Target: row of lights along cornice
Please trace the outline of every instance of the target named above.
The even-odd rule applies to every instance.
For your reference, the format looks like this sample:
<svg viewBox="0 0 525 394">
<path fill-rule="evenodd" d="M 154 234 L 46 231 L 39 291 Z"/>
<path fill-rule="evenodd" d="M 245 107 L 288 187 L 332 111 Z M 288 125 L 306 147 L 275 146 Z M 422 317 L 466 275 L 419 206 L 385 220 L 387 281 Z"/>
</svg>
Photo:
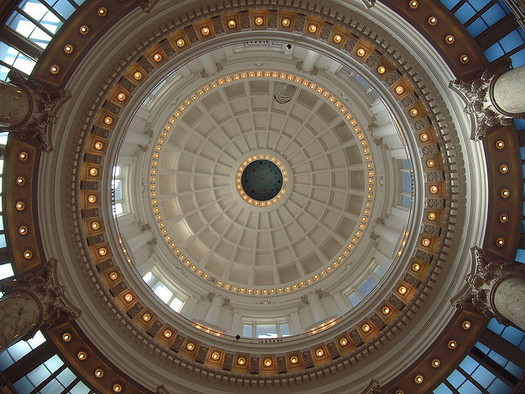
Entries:
<svg viewBox="0 0 525 394">
<path fill-rule="evenodd" d="M 281 287 L 266 289 L 253 288 L 229 283 L 225 283 L 221 280 L 214 280 L 217 286 L 226 290 L 243 294 L 258 296 L 285 294 L 298 290 L 313 284 L 335 270 L 356 248 L 367 226 L 373 205 L 375 184 L 373 156 L 365 135 L 359 125 L 346 106 L 336 97 L 322 86 L 299 75 L 273 70 L 250 70 L 221 77 L 203 86 L 179 104 L 166 124 L 154 148 L 151 163 L 150 192 L 153 212 L 158 228 L 161 233 L 166 244 L 178 259 L 195 274 L 203 279 L 211 282 L 214 278 L 191 261 L 173 240 L 164 222 L 158 198 L 158 181 L 157 177 L 159 161 L 163 146 L 173 129 L 178 119 L 182 118 L 188 107 L 208 94 L 223 86 L 245 80 L 261 79 L 286 81 L 310 90 L 329 103 L 339 112 L 343 115 L 349 126 L 355 133 L 356 138 L 361 146 L 361 151 L 366 163 L 368 177 L 366 198 L 367 199 L 359 227 L 352 237 L 346 249 L 333 261 L 321 271 L 304 280 Z M 271 202 L 276 203 L 280 197 L 276 197 Z M 255 206 L 256 202 L 252 200 L 251 204 Z"/>
<path fill-rule="evenodd" d="M 306 18 L 311 20 L 307 20 L 303 30 L 303 34 L 319 38 L 326 21 L 315 17 Z M 212 22 L 205 20 L 200 23 L 194 23 L 194 28 L 197 34 L 197 38 L 202 41 L 206 40 L 215 36 L 214 28 Z M 350 33 L 341 27 L 333 25 L 329 40 L 331 44 L 340 47 L 344 45 L 348 39 Z M 269 28 L 267 17 L 268 10 L 265 10 L 250 17 L 250 29 L 254 30 L 267 29 Z M 240 19 L 232 18 L 226 21 L 225 25 L 226 27 L 225 32 L 230 33 L 238 31 L 240 27 Z M 288 30 L 294 27 L 295 18 L 285 16 L 280 18 L 278 24 L 281 29 Z M 186 49 L 189 45 L 188 39 L 184 34 L 179 37 L 174 39 L 176 50 L 181 50 Z M 457 42 L 454 34 L 446 34 L 443 41 L 448 45 L 453 45 Z M 59 63 L 53 63 L 48 71 L 53 75 L 59 74 L 61 69 Z M 80 36 L 87 36 L 90 31 L 88 24 L 82 24 L 79 28 Z M 438 18 L 432 14 L 427 20 L 428 25 L 433 27 L 438 25 Z M 63 48 L 64 53 L 68 55 L 72 54 L 75 50 L 72 44 L 68 43 Z M 108 16 L 108 10 L 104 7 L 100 7 L 97 11 L 97 15 L 102 18 Z M 461 64 L 465 65 L 471 60 L 467 54 L 463 54 L 458 58 Z M 156 52 L 152 57 L 155 62 L 162 62 L 164 57 L 162 53 Z M 411 9 L 416 10 L 419 6 L 419 1 L 415 0 L 410 0 L 408 3 Z M 364 56 L 364 49 L 357 50 L 358 56 Z"/>
<path fill-rule="evenodd" d="M 132 302 L 136 297 L 132 291 L 129 291 L 125 294 L 123 294 L 123 297 L 126 302 Z M 139 71 L 135 71 L 132 75 L 133 79 L 138 82 L 143 78 L 147 78 L 148 76 L 143 74 Z M 124 106 L 128 103 L 125 101 L 126 97 L 124 92 L 119 92 L 117 97 L 117 99 L 124 102 Z M 105 119 L 105 123 L 113 123 L 114 127 L 113 119 Z M 380 75 L 382 70 L 383 70 L 382 65 L 380 65 L 377 70 Z M 357 50 L 357 56 L 360 56 L 361 51 Z M 397 291 L 401 293 L 403 291 L 400 287 Z M 102 152 L 102 156 L 103 154 L 106 152 Z M 338 40 L 338 38 L 335 39 Z"/>
</svg>

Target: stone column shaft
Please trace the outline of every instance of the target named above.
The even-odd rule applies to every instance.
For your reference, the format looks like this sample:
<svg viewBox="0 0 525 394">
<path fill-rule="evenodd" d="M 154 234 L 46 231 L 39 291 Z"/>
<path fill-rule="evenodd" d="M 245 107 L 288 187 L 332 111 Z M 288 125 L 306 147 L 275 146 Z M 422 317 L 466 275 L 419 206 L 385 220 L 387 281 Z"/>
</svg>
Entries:
<svg viewBox="0 0 525 394">
<path fill-rule="evenodd" d="M 491 297 L 493 301 L 493 307 L 495 308 L 495 312 L 510 321 L 524 331 L 525 331 L 525 278 L 508 277 L 495 285 L 492 291 Z"/>
<path fill-rule="evenodd" d="M 508 71 L 498 77 L 493 85 L 493 88 L 491 97 L 494 107 L 503 111 L 505 115 L 519 115 L 525 113 L 525 65 Z"/>
<path fill-rule="evenodd" d="M 0 353 L 8 347 L 37 329 L 40 325 L 42 321 L 42 307 L 35 296 L 33 296 L 28 292 L 18 291 L 6 294 L 0 299 Z"/>
<path fill-rule="evenodd" d="M 382 224 L 377 224 L 374 228 L 374 232 L 379 236 L 391 243 L 391 244 L 396 245 L 398 244 L 400 234 L 394 230 L 389 228 Z"/>
<path fill-rule="evenodd" d="M 320 299 L 319 295 L 316 293 L 312 293 L 307 296 L 307 300 L 312 312 L 314 319 L 314 323 L 326 319 L 327 317 L 325 310 L 322 305 Z"/>
<path fill-rule="evenodd" d="M 31 113 L 31 101 L 26 91 L 10 83 L 4 81 L 0 81 L 0 128 L 11 128 L 16 127 L 22 124 L 27 120 Z"/>
<path fill-rule="evenodd" d="M 205 321 L 213 325 L 217 325 L 219 321 L 220 314 L 221 308 L 224 303 L 224 302 L 223 298 L 217 295 L 214 295 L 210 303 L 210 305 L 205 317 Z"/>
</svg>

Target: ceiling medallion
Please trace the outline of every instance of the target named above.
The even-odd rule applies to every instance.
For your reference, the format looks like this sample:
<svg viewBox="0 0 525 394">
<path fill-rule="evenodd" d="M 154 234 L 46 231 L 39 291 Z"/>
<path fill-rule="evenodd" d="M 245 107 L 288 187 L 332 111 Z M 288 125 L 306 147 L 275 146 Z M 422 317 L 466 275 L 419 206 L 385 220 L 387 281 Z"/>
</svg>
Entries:
<svg viewBox="0 0 525 394">
<path fill-rule="evenodd" d="M 169 139 L 169 135 L 173 132 L 175 123 L 184 116 L 189 106 L 206 96 L 207 94 L 232 83 L 255 79 L 280 80 L 305 88 L 321 97 L 340 114 L 347 124 L 350 130 L 354 130 L 356 138 L 359 142 L 360 149 L 364 164 L 367 170 L 365 201 L 362 214 L 363 219 L 361 224 L 349 238 L 344 251 L 340 254 L 332 257 L 326 266 L 295 282 L 289 282 L 278 287 L 262 288 L 238 286 L 234 284 L 217 280 L 212 273 L 206 271 L 197 266 L 198 262 L 192 260 L 178 245 L 175 238 L 170 234 L 162 213 L 162 207 L 157 198 L 158 182 L 158 177 L 154 175 L 150 176 L 150 185 L 151 205 L 158 228 L 164 241 L 176 258 L 194 274 L 204 280 L 230 292 L 256 296 L 279 295 L 301 290 L 316 283 L 321 279 L 334 272 L 352 253 L 362 238 L 368 225 L 368 218 L 371 214 L 374 200 L 375 186 L 374 163 L 372 154 L 366 136 L 353 116 L 341 100 L 323 87 L 312 81 L 299 75 L 273 70 L 248 70 L 223 76 L 213 80 L 179 103 L 172 114 L 168 119 L 153 149 L 151 160 L 151 174 L 157 174 L 160 155 L 164 145 Z M 279 204 L 291 189 L 288 184 L 292 179 L 288 174 L 287 165 L 278 165 L 277 161 L 284 162 L 271 153 L 265 153 L 255 152 L 238 165 L 235 180 L 237 194 L 245 201 L 258 209 L 263 208 L 273 208 L 275 204 Z M 279 168 L 282 176 L 282 186 L 276 195 L 256 198 L 255 188 L 249 189 L 254 191 L 251 197 L 243 187 L 243 173 L 250 163 L 248 159 L 252 161 L 267 161 Z M 269 164 L 265 164 L 268 171 L 272 168 Z M 256 178 L 251 179 L 254 183 Z"/>
<path fill-rule="evenodd" d="M 248 157 L 241 165 L 238 169 L 235 180 L 236 188 L 241 198 L 249 204 L 256 207 L 269 207 L 280 201 L 284 196 L 286 192 L 288 184 L 288 172 L 283 162 L 275 157 L 268 154 L 260 154 Z"/>
</svg>

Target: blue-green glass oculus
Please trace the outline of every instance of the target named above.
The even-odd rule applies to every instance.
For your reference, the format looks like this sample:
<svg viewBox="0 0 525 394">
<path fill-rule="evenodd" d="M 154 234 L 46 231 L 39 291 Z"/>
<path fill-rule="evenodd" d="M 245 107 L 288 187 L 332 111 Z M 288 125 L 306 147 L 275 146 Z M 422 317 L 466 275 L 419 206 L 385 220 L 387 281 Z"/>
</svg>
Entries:
<svg viewBox="0 0 525 394">
<path fill-rule="evenodd" d="M 255 160 L 248 165 L 244 170 L 241 177 L 242 186 L 246 194 L 251 198 L 258 201 L 268 201 L 278 195 L 282 187 L 283 181 L 283 176 L 278 166 L 271 161 L 267 160 Z"/>
</svg>

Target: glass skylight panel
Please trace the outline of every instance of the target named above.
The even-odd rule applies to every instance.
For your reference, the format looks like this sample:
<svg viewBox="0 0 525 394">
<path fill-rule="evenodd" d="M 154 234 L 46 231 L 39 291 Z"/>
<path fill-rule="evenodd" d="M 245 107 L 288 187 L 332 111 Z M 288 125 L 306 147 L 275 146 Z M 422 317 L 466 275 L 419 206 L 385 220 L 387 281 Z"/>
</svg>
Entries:
<svg viewBox="0 0 525 394">
<path fill-rule="evenodd" d="M 75 11 L 75 7 L 67 0 L 43 0 L 48 4 L 55 10 L 64 18 L 66 19 L 70 17 L 73 13 Z"/>
<path fill-rule="evenodd" d="M 470 19 L 476 14 L 476 10 L 468 3 L 466 3 L 458 9 L 454 14 L 459 21 L 464 24 L 466 22 Z"/>
<path fill-rule="evenodd" d="M 168 302 L 171 298 L 173 296 L 173 292 L 166 287 L 162 282 L 158 282 L 152 289 L 155 294 L 165 303 L 169 303 Z"/>
<path fill-rule="evenodd" d="M 41 394 L 54 394 L 59 393 L 63 391 L 65 387 L 59 381 L 55 379 L 53 379 L 45 386 L 38 392 Z"/>
<path fill-rule="evenodd" d="M 10 69 L 7 67 L 3 65 L 0 65 L 0 80 L 6 81 L 7 77 L 8 72 L 9 74 Z"/>
<path fill-rule="evenodd" d="M 354 291 L 355 292 L 351 292 L 348 296 L 348 300 L 349 299 L 353 306 L 357 306 L 361 301 L 361 299 L 358 294 Z"/>
<path fill-rule="evenodd" d="M 449 394 L 453 392 L 447 387 L 445 383 L 443 383 L 437 387 L 433 392 L 435 394 Z"/>
<path fill-rule="evenodd" d="M 499 4 L 495 4 L 491 7 L 484 13 L 481 16 L 486 23 L 490 26 L 494 25 L 497 22 L 506 16 L 507 14 L 503 8 Z"/>
<path fill-rule="evenodd" d="M 358 288 L 359 293 L 364 297 L 366 297 L 376 286 L 378 282 L 372 275 L 369 275 L 362 283 Z"/>
<path fill-rule="evenodd" d="M 88 394 L 91 390 L 82 382 L 80 382 L 72 388 L 69 392 L 71 394 Z"/>
<path fill-rule="evenodd" d="M 14 272 L 11 263 L 4 263 L 0 265 L 0 280 L 14 276 Z"/>
<path fill-rule="evenodd" d="M 374 268 L 373 272 L 378 278 L 382 278 L 386 273 L 386 271 L 382 266 L 378 265 Z"/>
<path fill-rule="evenodd" d="M 0 145 L 6 146 L 7 145 L 7 141 L 9 133 L 7 132 L 4 132 L 0 133 Z M 3 169 L 3 165 L 2 163 L 2 167 Z"/>
<path fill-rule="evenodd" d="M 115 200 L 117 201 L 122 200 L 122 181 L 119 179 L 114 179 L 113 182 L 113 187 L 115 195 Z"/>
</svg>

